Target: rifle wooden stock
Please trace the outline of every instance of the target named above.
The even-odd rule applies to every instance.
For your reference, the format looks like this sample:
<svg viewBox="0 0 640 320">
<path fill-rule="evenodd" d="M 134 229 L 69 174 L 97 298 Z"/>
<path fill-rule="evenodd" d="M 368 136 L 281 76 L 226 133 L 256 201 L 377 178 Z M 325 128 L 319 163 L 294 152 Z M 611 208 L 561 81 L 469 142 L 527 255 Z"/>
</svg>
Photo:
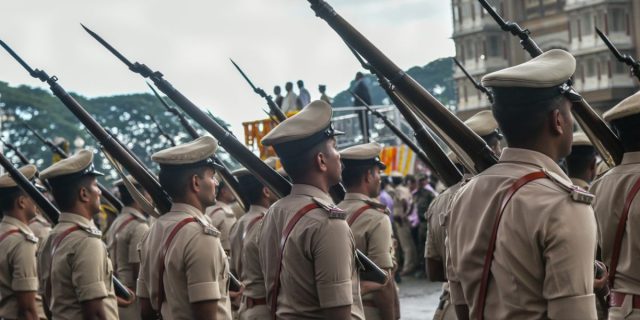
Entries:
<svg viewBox="0 0 640 320">
<path fill-rule="evenodd" d="M 10 161 L 0 152 L 0 164 L 7 171 L 22 190 L 26 192 L 29 196 L 47 216 L 54 224 L 58 223 L 60 212 L 23 174 L 12 165 Z M 114 290 L 118 296 L 126 300 L 133 299 L 128 289 L 115 277 L 113 277 Z"/>
<path fill-rule="evenodd" d="M 603 159 L 611 168 L 621 163 L 624 149 L 620 140 L 604 121 L 590 106 L 584 98 L 579 102 L 573 102 L 572 112 L 581 127 Z M 486 0 L 478 0 L 481 4 L 494 19 L 504 31 L 509 32 L 513 35 L 520 38 L 520 43 L 525 51 L 529 53 L 531 57 L 535 58 L 543 53 L 542 50 L 530 36 L 530 31 L 522 28 L 516 23 L 505 21 L 490 5 Z"/>
<path fill-rule="evenodd" d="M 483 171 L 497 162 L 497 157 L 484 141 L 470 129 L 410 76 L 403 71 L 388 58 L 358 31 L 339 15 L 324 0 L 308 0 L 316 14 L 330 25 L 343 39 L 347 44 L 361 54 L 369 63 L 392 83 L 407 101 L 417 107 L 446 133 L 458 146 L 465 146 L 465 152 L 473 160 L 476 171 Z"/>
<path fill-rule="evenodd" d="M 111 154 L 124 166 L 127 170 L 145 189 L 150 194 L 153 199 L 155 204 L 162 213 L 168 212 L 171 207 L 171 203 L 170 198 L 162 188 L 156 179 L 134 158 L 130 155 L 128 151 L 103 128 L 84 108 L 57 83 L 55 78 L 49 78 L 47 82 L 55 96 L 80 120 L 91 133 L 105 148 Z"/>
</svg>

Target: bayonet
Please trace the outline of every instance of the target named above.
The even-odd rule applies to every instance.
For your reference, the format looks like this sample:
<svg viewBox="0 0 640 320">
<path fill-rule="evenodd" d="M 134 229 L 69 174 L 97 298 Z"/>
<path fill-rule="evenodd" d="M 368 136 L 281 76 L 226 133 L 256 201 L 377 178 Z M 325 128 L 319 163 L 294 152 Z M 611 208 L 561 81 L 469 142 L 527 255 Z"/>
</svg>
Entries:
<svg viewBox="0 0 640 320">
<path fill-rule="evenodd" d="M 280 108 L 273 100 L 271 96 L 266 93 L 262 88 L 256 87 L 253 83 L 244 72 L 234 61 L 235 60 L 230 59 L 231 62 L 237 70 L 252 88 L 254 92 L 266 100 L 268 106 L 272 113 L 276 118 L 278 123 L 283 121 L 287 118 Z"/>
<path fill-rule="evenodd" d="M 618 137 L 607 125 L 602 119 L 579 94 L 572 86 L 572 80 L 569 80 L 559 88 L 565 94 L 571 96 L 572 100 L 579 98 L 580 102 L 573 102 L 572 112 L 576 120 L 589 138 L 600 155 L 603 159 L 610 167 L 614 167 L 621 162 L 624 151 L 622 143 Z M 503 30 L 509 32 L 513 35 L 518 37 L 524 50 L 528 52 L 530 56 L 534 58 L 544 53 L 530 36 L 530 31 L 521 27 L 516 23 L 504 20 L 486 0 L 478 0 L 481 4 Z"/>
<path fill-rule="evenodd" d="M 154 123 L 160 134 L 161 135 L 167 139 L 171 146 L 176 146 L 176 144 L 172 137 L 166 133 L 159 123 L 155 118 L 153 115 L 149 115 L 151 121 Z"/>
<path fill-rule="evenodd" d="M 616 58 L 619 61 L 625 64 L 631 68 L 631 72 L 636 78 L 640 80 L 640 63 L 630 56 L 631 55 L 621 53 L 610 40 L 600 29 L 596 27 L 595 29 L 597 33 L 606 45 Z"/>
<path fill-rule="evenodd" d="M 469 73 L 463 65 L 454 57 L 453 59 L 456 64 L 466 76 L 472 83 L 476 89 L 485 94 L 487 97 L 490 103 L 493 104 L 493 96 L 491 92 L 485 87 L 481 84 L 472 76 Z"/>
<path fill-rule="evenodd" d="M 18 150 L 16 146 L 1 138 L 0 137 L 0 142 L 2 142 L 9 150 L 13 151 L 15 155 L 19 158 L 20 162 L 24 165 L 26 165 L 30 164 L 30 162 L 26 156 L 21 152 Z"/>
</svg>

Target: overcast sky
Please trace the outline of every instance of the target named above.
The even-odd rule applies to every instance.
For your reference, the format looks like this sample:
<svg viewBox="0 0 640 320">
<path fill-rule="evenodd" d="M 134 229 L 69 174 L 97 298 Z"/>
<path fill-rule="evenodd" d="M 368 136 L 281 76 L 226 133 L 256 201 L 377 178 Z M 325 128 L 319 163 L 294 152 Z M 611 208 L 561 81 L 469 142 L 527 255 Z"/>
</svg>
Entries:
<svg viewBox="0 0 640 320">
<path fill-rule="evenodd" d="M 274 85 L 303 79 L 313 98 L 318 98 L 317 84 L 327 84 L 330 96 L 347 87 L 360 66 L 333 30 L 310 9 L 307 1 L 301 0 L 135 0 L 114 0 L 106 1 L 74 0 L 52 1 L 19 0 L 3 2 L 0 11 L 0 37 L 17 51 L 29 63 L 59 77 L 62 85 L 67 89 L 89 97 L 149 91 L 141 77 L 127 70 L 125 66 L 81 29 L 80 21 L 102 36 L 132 61 L 138 61 L 164 73 L 166 79 L 198 105 L 207 108 L 231 124 L 236 133 L 241 134 L 241 122 L 263 117 L 264 102 L 253 93 L 228 60 L 232 57 L 258 85 L 270 93 Z M 452 26 L 450 0 L 328 0 L 331 5 L 402 68 L 425 64 L 434 59 L 455 54 L 453 44 L 450 39 Z M 0 54 L 0 80 L 8 82 L 13 86 L 21 84 L 40 85 L 38 80 L 32 78 L 3 50 Z"/>
</svg>

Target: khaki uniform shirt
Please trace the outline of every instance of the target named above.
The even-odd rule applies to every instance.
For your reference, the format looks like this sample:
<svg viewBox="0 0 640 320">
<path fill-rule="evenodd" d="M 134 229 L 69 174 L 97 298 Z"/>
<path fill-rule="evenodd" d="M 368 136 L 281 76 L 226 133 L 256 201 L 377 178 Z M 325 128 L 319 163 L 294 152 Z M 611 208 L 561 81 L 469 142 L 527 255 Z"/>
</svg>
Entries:
<svg viewBox="0 0 640 320">
<path fill-rule="evenodd" d="M 571 178 L 571 181 L 574 185 L 579 187 L 584 190 L 589 190 L 589 183 L 584 180 L 577 178 Z"/>
<path fill-rule="evenodd" d="M 243 249 L 242 260 L 242 266 L 240 276 L 242 282 L 245 287 L 244 290 L 243 295 L 256 299 L 260 298 L 264 298 L 267 296 L 264 277 L 261 269 L 259 253 L 260 232 L 263 220 L 261 219 L 254 224 L 251 229 L 247 230 L 245 235 Z"/>
<path fill-rule="evenodd" d="M 230 232 L 232 227 L 236 222 L 236 217 L 232 209 L 229 205 L 224 203 L 220 201 L 217 201 L 216 205 L 207 208 L 205 211 L 206 216 L 209 217 L 212 226 L 216 228 L 220 233 L 220 240 L 224 249 L 228 255 L 231 249 L 230 238 Z"/>
<path fill-rule="evenodd" d="M 15 292 L 36 292 L 38 288 L 36 254 L 38 239 L 28 227 L 18 219 L 5 215 L 0 223 L 0 237 L 13 229 L 20 231 L 9 235 L 0 242 L 0 318 L 11 319 L 18 319 L 18 306 Z M 44 318 L 44 314 L 40 314 L 40 318 Z M 43 311 L 40 308 L 39 313 Z"/>
<path fill-rule="evenodd" d="M 412 199 L 413 198 L 410 190 L 406 186 L 400 185 L 395 188 L 393 196 L 394 204 L 394 216 L 397 217 L 406 218 L 410 212 L 411 209 Z"/>
<path fill-rule="evenodd" d="M 351 229 L 355 240 L 356 248 L 360 250 L 376 264 L 383 269 L 393 269 L 392 244 L 392 229 L 386 208 L 384 205 L 363 194 L 357 193 L 347 193 L 343 201 L 337 206 L 347 212 L 347 220 L 357 211 L 365 205 L 370 205 L 372 208 L 366 210 L 351 224 Z"/>
<path fill-rule="evenodd" d="M 143 238 L 139 248 L 141 259 L 140 272 L 137 287 L 137 295 L 141 298 L 149 298 L 154 309 L 158 311 L 159 279 L 159 268 L 161 252 L 169 235 L 177 224 L 184 219 L 192 217 L 196 218 L 198 222 L 188 223 L 176 234 L 168 248 L 164 261 L 165 269 L 163 277 L 164 289 L 166 299 L 163 303 L 161 312 L 163 319 L 170 320 L 192 319 L 191 308 L 191 303 L 213 300 L 217 301 L 217 319 L 231 319 L 231 309 L 228 295 L 229 279 L 228 273 L 229 269 L 227 258 L 220 243 L 219 232 L 211 226 L 202 213 L 195 207 L 182 203 L 174 203 L 170 211 L 158 218 Z"/>
<path fill-rule="evenodd" d="M 446 231 L 448 219 L 447 211 L 454 196 L 463 184 L 460 182 L 443 191 L 433 200 L 425 214 L 428 227 L 427 237 L 424 255 L 425 258 L 442 261 L 444 270 L 446 267 L 446 237 L 447 239 Z"/>
<path fill-rule="evenodd" d="M 77 214 L 64 212 L 60 214 L 59 223 L 53 228 L 42 248 L 38 263 L 43 291 L 48 282 L 51 286 L 51 295 L 48 300 L 50 309 L 54 319 L 82 319 L 82 314 L 81 302 L 102 298 L 106 319 L 118 319 L 117 303 L 112 280 L 113 272 L 112 265 L 105 246 L 101 239 L 102 234 L 92 221 Z M 56 238 L 68 229 L 79 225 L 80 229 L 70 233 L 60 242 L 54 255 L 52 256 L 52 245 Z"/>
<path fill-rule="evenodd" d="M 591 190 L 596 196 L 593 206 L 595 212 L 599 233 L 598 243 L 601 249 L 602 258 L 606 265 L 610 266 L 615 236 L 617 228 L 627 196 L 633 185 L 640 176 L 640 152 L 624 153 L 621 164 L 611 169 L 603 176 L 594 182 Z M 636 196 L 631 205 L 622 241 L 613 290 L 618 292 L 639 295 L 640 291 L 640 237 L 640 197 Z"/>
<path fill-rule="evenodd" d="M 142 238 L 149 228 L 147 218 L 139 211 L 131 207 L 124 207 L 107 232 L 106 237 L 107 247 L 114 266 L 116 276 L 129 288 L 134 288 L 136 283 L 137 276 L 134 272 L 132 264 L 140 264 L 140 257 L 137 249 Z"/>
<path fill-rule="evenodd" d="M 506 148 L 501 155 L 499 163 L 473 178 L 460 189 L 454 198 L 450 212 L 450 222 L 448 228 L 452 273 L 448 275 L 451 286 L 452 301 L 456 304 L 466 303 L 470 306 L 471 318 L 477 318 L 478 307 L 477 302 L 484 260 L 494 222 L 503 198 L 514 182 L 525 175 L 545 168 L 557 181 L 546 178 L 530 182 L 517 191 L 506 207 L 498 231 L 488 290 L 484 317 L 488 319 L 596 319 L 595 301 L 593 289 L 596 226 L 593 212 L 588 203 L 574 201 L 571 195 L 569 179 L 555 162 L 544 154 L 524 149 Z"/>
<path fill-rule="evenodd" d="M 52 226 L 46 218 L 40 214 L 37 214 L 34 218 L 30 220 L 28 226 L 33 232 L 33 234 L 37 236 L 39 240 L 39 244 L 42 244 L 51 231 L 52 230 Z"/>
<path fill-rule="evenodd" d="M 278 258 L 283 231 L 290 220 L 298 211 L 307 205 L 316 202 L 321 207 L 310 211 L 300 219 L 290 234 L 286 244 L 283 256 L 278 299 L 277 315 L 279 319 L 324 319 L 323 309 L 351 305 L 352 319 L 365 319 L 360 296 L 359 279 L 355 262 L 355 246 L 352 233 L 345 220 L 346 214 L 335 207 L 330 196 L 314 186 L 294 183 L 290 194 L 272 205 L 264 219 L 259 242 L 260 263 L 265 280 L 268 302 L 275 298 L 271 293 L 279 263 Z"/>
<path fill-rule="evenodd" d="M 242 264 L 243 247 L 244 239 L 246 239 L 247 227 L 256 217 L 263 216 L 268 209 L 261 206 L 251 205 L 248 211 L 243 216 L 242 215 L 232 227 L 230 231 L 231 261 L 230 266 L 231 272 L 235 275 L 240 276 L 242 272 L 241 268 Z M 255 222 L 252 227 L 252 230 L 255 226 Z"/>
</svg>

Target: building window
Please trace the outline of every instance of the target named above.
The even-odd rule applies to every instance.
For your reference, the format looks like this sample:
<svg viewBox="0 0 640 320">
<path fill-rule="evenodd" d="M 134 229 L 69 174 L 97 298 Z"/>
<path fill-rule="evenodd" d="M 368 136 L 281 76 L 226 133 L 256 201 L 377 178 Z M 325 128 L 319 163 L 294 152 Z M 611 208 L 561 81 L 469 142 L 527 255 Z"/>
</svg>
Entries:
<svg viewBox="0 0 640 320">
<path fill-rule="evenodd" d="M 626 32 L 626 18 L 627 14 L 623 8 L 612 8 L 610 11 L 611 19 L 609 19 L 610 29 L 611 32 Z"/>
<path fill-rule="evenodd" d="M 582 36 L 586 36 L 590 35 L 594 32 L 593 27 L 592 13 L 591 12 L 587 12 L 582 15 L 581 20 L 580 19 L 582 28 L 581 33 Z"/>
<path fill-rule="evenodd" d="M 588 77 L 592 77 L 596 75 L 596 67 L 595 65 L 596 63 L 593 58 L 588 58 L 585 60 L 586 68 L 586 76 Z"/>
<path fill-rule="evenodd" d="M 502 37 L 493 35 L 487 37 L 487 55 L 490 57 L 498 57 L 501 55 L 502 51 L 502 46 L 503 44 L 501 40 L 501 38 Z"/>
<path fill-rule="evenodd" d="M 474 45 L 472 40 L 468 40 L 466 44 L 466 50 L 465 54 L 467 59 L 477 58 L 474 52 Z"/>
</svg>

